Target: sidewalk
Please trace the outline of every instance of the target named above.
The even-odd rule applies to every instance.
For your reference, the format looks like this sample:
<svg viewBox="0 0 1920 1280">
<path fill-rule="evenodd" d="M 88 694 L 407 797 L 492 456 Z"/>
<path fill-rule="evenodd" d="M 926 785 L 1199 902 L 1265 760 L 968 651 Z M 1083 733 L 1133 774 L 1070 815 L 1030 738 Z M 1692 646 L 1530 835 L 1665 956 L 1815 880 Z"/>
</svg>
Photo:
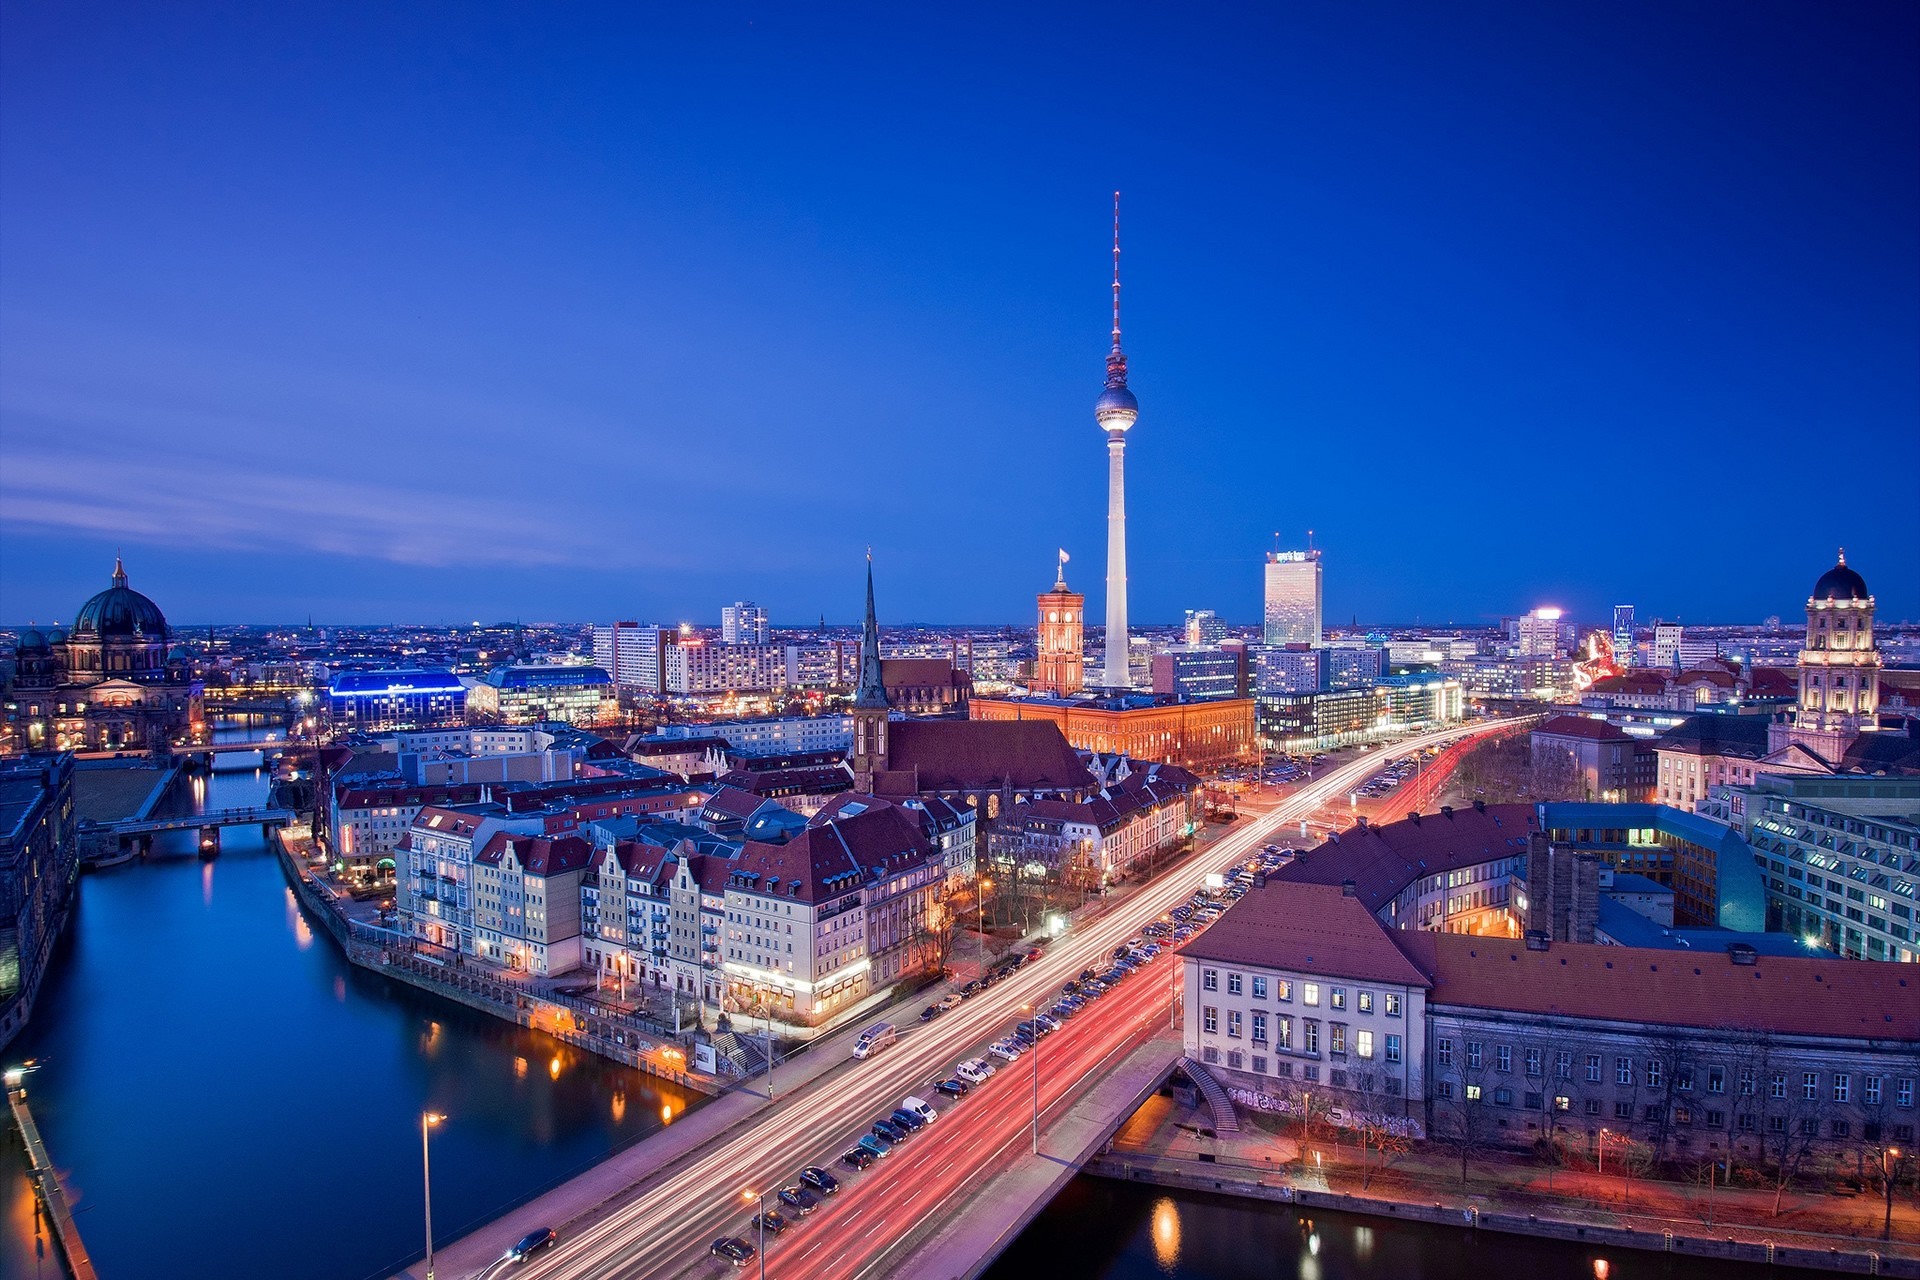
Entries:
<svg viewBox="0 0 1920 1280">
<path fill-rule="evenodd" d="M 1708 1187 L 1635 1178 L 1629 1191 L 1624 1177 L 1568 1167 L 1551 1170 L 1510 1153 L 1487 1153 L 1475 1159 L 1463 1186 L 1457 1154 L 1429 1145 L 1389 1157 L 1383 1170 L 1378 1152 L 1369 1154 L 1371 1172 L 1364 1187 L 1355 1135 L 1320 1126 L 1310 1137 L 1303 1162 L 1299 1137 L 1284 1130 L 1298 1122 L 1242 1111 L 1248 1129 L 1238 1135 L 1206 1136 L 1199 1131 L 1213 1122 L 1205 1107 L 1190 1110 L 1168 1104 L 1122 1128 L 1108 1149 L 1119 1165 L 1160 1162 L 1195 1174 L 1421 1206 L 1661 1233 L 1856 1254 L 1875 1253 L 1920 1264 L 1920 1211 L 1906 1192 L 1895 1199 L 1891 1240 L 1880 1240 L 1885 1203 L 1876 1193 L 1849 1197 L 1790 1190 L 1776 1219 L 1771 1189 Z"/>
</svg>

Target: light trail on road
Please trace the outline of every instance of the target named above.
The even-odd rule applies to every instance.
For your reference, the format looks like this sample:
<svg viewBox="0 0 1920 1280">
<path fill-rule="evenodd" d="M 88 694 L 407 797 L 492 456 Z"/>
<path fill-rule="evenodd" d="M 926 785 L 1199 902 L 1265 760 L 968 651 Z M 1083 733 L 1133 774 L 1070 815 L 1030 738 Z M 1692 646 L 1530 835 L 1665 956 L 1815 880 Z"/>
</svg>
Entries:
<svg viewBox="0 0 1920 1280">
<path fill-rule="evenodd" d="M 908 1094 L 931 1097 L 931 1082 L 1011 1029 L 1024 1007 L 1046 1009 L 1062 984 L 1085 968 L 1107 969 L 1112 949 L 1186 899 L 1206 876 L 1242 862 L 1281 827 L 1310 813 L 1397 757 L 1497 729 L 1505 722 L 1484 722 L 1412 737 L 1338 765 L 1167 872 L 1115 899 L 1104 914 L 1079 923 L 1030 963 L 929 1024 L 902 1026 L 896 1045 L 872 1060 L 838 1066 L 759 1111 L 725 1137 L 636 1188 L 630 1199 L 579 1230 L 520 1273 L 541 1280 L 625 1280 L 638 1277 L 733 1274 L 731 1264 L 706 1256 L 709 1243 L 724 1234 L 756 1240 L 740 1195 L 788 1184 L 809 1163 L 830 1167 L 843 1189 L 781 1238 L 769 1237 L 768 1267 L 782 1275 L 861 1276 L 914 1226 L 879 1211 L 865 1234 L 848 1226 L 872 1204 L 894 1208 L 927 1198 L 929 1184 L 904 1185 L 892 1168 L 920 1168 L 915 1146 L 930 1147 L 948 1161 L 932 1179 L 940 1192 L 921 1214 L 995 1164 L 1030 1119 L 1025 1058 L 1003 1069 L 967 1098 L 941 1108 L 941 1118 L 864 1174 L 845 1170 L 837 1158 Z M 1162 958 L 1043 1040 L 1043 1104 L 1055 1108 L 1085 1077 L 1047 1071 L 1049 1050 L 1069 1053 L 1068 1063 L 1105 1061 L 1115 1045 L 1139 1043 L 1162 1024 L 1170 994 Z M 999 1117 L 1017 1116 L 1011 1137 L 999 1137 L 992 1106 L 977 1105 L 996 1097 L 1009 1099 Z M 890 1185 L 905 1201 L 868 1189 L 868 1184 Z M 836 1238 L 816 1246 L 831 1223 L 843 1224 Z"/>
</svg>

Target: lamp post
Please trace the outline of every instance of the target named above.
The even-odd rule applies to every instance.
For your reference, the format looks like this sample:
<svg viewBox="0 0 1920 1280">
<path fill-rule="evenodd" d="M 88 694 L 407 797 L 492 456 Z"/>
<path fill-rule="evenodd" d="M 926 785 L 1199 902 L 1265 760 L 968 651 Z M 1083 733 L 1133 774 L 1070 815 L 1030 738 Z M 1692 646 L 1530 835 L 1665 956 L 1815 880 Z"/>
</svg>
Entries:
<svg viewBox="0 0 1920 1280">
<path fill-rule="evenodd" d="M 1883 1147 L 1880 1152 L 1885 1207 L 1882 1240 L 1890 1240 L 1891 1212 L 1893 1200 L 1893 1182 L 1889 1159 L 1897 1161 L 1902 1153 L 1898 1147 Z"/>
<path fill-rule="evenodd" d="M 422 1112 L 421 1117 L 421 1127 L 425 1220 L 426 1256 L 426 1280 L 434 1280 L 433 1235 L 431 1216 L 431 1185 L 429 1147 L 429 1135 L 431 1127 L 444 1121 L 446 1117 L 440 1113 Z"/>
<path fill-rule="evenodd" d="M 1604 1161 L 1605 1147 L 1609 1132 L 1608 1128 L 1602 1127 L 1599 1132 L 1597 1175 L 1604 1176 Z"/>
<path fill-rule="evenodd" d="M 756 1222 L 758 1229 L 758 1244 L 759 1272 L 760 1280 L 765 1280 L 765 1192 L 757 1193 L 749 1188 L 742 1191 L 742 1199 L 750 1203 L 757 1203 L 758 1211 Z"/>
</svg>

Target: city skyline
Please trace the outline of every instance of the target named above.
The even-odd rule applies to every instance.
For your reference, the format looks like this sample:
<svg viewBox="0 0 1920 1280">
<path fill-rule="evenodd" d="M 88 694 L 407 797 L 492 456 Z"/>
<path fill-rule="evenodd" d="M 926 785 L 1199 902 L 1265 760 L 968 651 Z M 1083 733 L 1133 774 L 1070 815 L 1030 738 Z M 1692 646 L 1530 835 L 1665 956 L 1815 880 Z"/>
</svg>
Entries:
<svg viewBox="0 0 1920 1280">
<path fill-rule="evenodd" d="M 951 623 L 1023 619 L 1058 546 L 1097 566 L 1103 522 L 1099 448 L 1084 420 L 1105 344 L 1107 200 L 1126 192 L 1131 380 L 1145 401 L 1128 514 L 1132 617 L 1258 616 L 1258 560 L 1275 528 L 1327 550 L 1327 618 L 1483 622 L 1549 601 L 1595 619 L 1621 599 L 1654 616 L 1733 621 L 1792 611 L 1791 583 L 1840 543 L 1872 571 L 1888 619 L 1920 616 L 1920 513 L 1898 502 L 1856 500 L 1820 520 L 1760 520 L 1745 480 L 1839 432 L 1869 446 L 1875 472 L 1904 475 L 1920 460 L 1915 150 L 1914 14 L 1888 6 L 1832 16 L 1790 7 L 1725 30 L 1706 9 L 1636 10 L 1624 20 L 1523 12 L 1500 24 L 1390 8 L 1372 22 L 1321 14 L 1250 20 L 1234 53 L 1209 28 L 1156 28 L 1151 56 L 1129 24 L 1042 19 L 1017 49 L 970 30 L 699 17 L 649 33 L 589 16 L 532 30 L 479 15 L 453 30 L 393 18 L 312 29 L 288 14 L 243 29 L 132 14 L 59 23 L 11 12 L 0 170 L 13 194 L 0 218 L 0 618 L 54 620 L 119 550 L 183 618 L 443 622 L 508 618 L 707 617 L 723 594 L 760 600 L 779 621 L 857 613 L 844 568 L 871 542 L 895 579 L 896 617 Z M 883 486 L 770 542 L 762 527 L 849 476 L 864 450 L 929 477 L 936 497 Z M 1738 529 L 1741 555 L 1777 570 L 1704 575 L 1673 548 L 1674 528 Z M 1157 72 L 1118 103 L 1062 93 L 1065 67 L 1153 58 Z M 946 46 L 1003 92 L 975 102 L 941 91 L 901 49 Z M 622 510 L 709 521 L 698 543 L 626 536 Z M 1459 518 L 1493 500 L 1553 536 L 1514 539 L 1502 522 Z M 994 476 L 990 500 L 936 500 L 974 470 Z M 709 474 L 720 447 L 725 484 L 683 492 L 675 477 Z M 794 113 L 780 140 L 763 129 L 776 101 Z M 818 66 L 844 72 L 844 86 L 819 93 Z M 425 78 L 413 64 L 456 36 Z"/>
</svg>

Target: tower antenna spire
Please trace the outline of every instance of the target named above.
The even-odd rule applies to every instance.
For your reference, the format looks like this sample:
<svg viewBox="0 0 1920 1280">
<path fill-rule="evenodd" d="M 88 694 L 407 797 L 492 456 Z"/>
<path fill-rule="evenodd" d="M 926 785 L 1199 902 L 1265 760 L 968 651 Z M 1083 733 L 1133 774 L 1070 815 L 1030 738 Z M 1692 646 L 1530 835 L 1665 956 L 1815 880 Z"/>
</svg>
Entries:
<svg viewBox="0 0 1920 1280">
<path fill-rule="evenodd" d="M 1113 313 L 1112 348 L 1117 355 L 1121 350 L 1121 305 L 1120 258 L 1121 254 L 1120 237 L 1120 191 L 1114 192 L 1113 241 L 1112 255 L 1113 259 L 1112 300 Z"/>
</svg>

